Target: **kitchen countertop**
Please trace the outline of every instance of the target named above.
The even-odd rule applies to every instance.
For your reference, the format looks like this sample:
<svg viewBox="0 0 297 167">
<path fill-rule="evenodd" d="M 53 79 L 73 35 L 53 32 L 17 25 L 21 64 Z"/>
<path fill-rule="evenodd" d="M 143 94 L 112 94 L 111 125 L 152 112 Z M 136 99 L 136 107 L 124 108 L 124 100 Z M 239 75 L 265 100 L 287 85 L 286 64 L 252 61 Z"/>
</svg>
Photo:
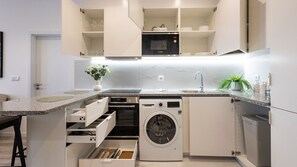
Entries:
<svg viewBox="0 0 297 167">
<path fill-rule="evenodd" d="M 139 94 L 135 93 L 107 93 L 95 91 L 86 91 L 82 92 L 79 91 L 69 92 L 66 94 L 63 93 L 56 95 L 46 97 L 50 97 L 57 96 L 58 98 L 61 96 L 66 96 L 70 99 L 54 102 L 40 102 L 41 97 L 37 97 L 20 99 L 4 102 L 2 104 L 0 111 L 0 115 L 38 115 L 45 114 L 63 109 L 67 106 L 71 105 L 78 102 L 81 102 L 88 99 L 95 98 L 99 96 L 134 96 L 147 97 L 152 96 L 156 97 L 169 96 L 194 97 L 214 97 L 221 96 L 226 97 L 230 96 L 238 100 L 244 101 L 250 103 L 262 106 L 270 107 L 270 99 L 267 99 L 264 95 L 258 94 L 248 94 L 240 92 L 235 92 L 212 90 L 206 90 L 205 93 L 195 93 L 191 92 L 185 93 L 179 90 L 171 89 L 167 90 L 159 89 L 143 89 Z"/>
<path fill-rule="evenodd" d="M 48 97 L 71 96 L 72 98 L 65 100 L 54 102 L 41 102 L 37 101 L 42 97 L 23 98 L 4 102 L 0 105 L 0 115 L 38 115 L 45 114 L 63 109 L 65 107 L 73 104 L 85 100 L 97 97 L 98 96 L 98 92 L 94 91 L 87 91 L 87 93 L 73 94 L 63 94 L 63 93 L 55 95 L 49 96 L 45 96 Z"/>
</svg>

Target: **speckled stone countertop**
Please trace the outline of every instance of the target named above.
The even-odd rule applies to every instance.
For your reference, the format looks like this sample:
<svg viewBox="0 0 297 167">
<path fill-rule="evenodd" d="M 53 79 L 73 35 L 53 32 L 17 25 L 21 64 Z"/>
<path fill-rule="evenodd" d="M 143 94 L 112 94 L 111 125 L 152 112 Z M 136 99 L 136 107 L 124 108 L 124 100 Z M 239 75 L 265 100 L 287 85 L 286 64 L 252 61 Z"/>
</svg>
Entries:
<svg viewBox="0 0 297 167">
<path fill-rule="evenodd" d="M 245 93 L 234 91 L 230 92 L 229 91 L 230 96 L 237 100 L 243 101 L 254 104 L 267 107 L 270 107 L 270 98 L 264 95 L 265 94 L 253 93 L 255 94 L 251 93 Z"/>
<path fill-rule="evenodd" d="M 72 94 L 71 92 L 58 94 L 59 95 L 47 96 L 46 98 L 50 97 L 54 97 L 54 100 L 56 97 L 60 98 L 60 96 L 66 96 L 70 99 L 54 102 L 40 102 L 40 97 L 36 97 L 23 99 L 14 100 L 2 103 L 2 107 L 0 104 L 0 115 L 39 115 L 61 110 L 68 106 L 78 102 L 89 99 L 98 97 L 111 96 L 124 97 L 128 96 L 153 97 L 171 96 L 190 97 L 216 97 L 221 96 L 226 97 L 230 96 L 238 100 L 239 100 L 258 105 L 269 107 L 270 105 L 270 99 L 267 99 L 264 95 L 258 94 L 253 94 L 251 95 L 240 92 L 229 92 L 214 90 L 207 90 L 203 93 L 197 92 L 187 92 L 185 93 L 180 90 L 175 90 L 171 89 L 167 90 L 149 89 L 144 89 L 139 93 L 105 93 L 101 91 L 100 92 L 96 91 L 87 91 L 83 92 L 75 91 Z"/>
<path fill-rule="evenodd" d="M 45 98 L 52 97 L 61 97 L 65 96 L 70 97 L 69 99 L 55 102 L 40 102 L 39 99 L 43 97 L 40 97 L 26 98 L 8 101 L 7 102 L 3 102 L 0 106 L 0 115 L 38 115 L 45 114 L 63 109 L 65 107 L 84 100 L 95 98 L 98 96 L 99 92 L 93 91 L 86 91 L 86 93 L 78 93 L 80 94 L 72 93 L 74 94 L 69 93 L 65 94 L 62 93 L 57 95 L 48 96 Z"/>
</svg>

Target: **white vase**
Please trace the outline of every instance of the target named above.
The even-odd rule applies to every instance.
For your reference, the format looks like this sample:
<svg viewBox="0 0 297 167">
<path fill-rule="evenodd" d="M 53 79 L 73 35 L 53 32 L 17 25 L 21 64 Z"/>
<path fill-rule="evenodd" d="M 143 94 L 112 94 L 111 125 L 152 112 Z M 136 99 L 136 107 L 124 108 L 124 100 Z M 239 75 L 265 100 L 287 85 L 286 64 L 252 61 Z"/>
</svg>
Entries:
<svg viewBox="0 0 297 167">
<path fill-rule="evenodd" d="M 102 87 L 100 80 L 96 80 L 96 85 L 94 87 L 94 91 L 99 91 L 103 88 Z"/>
<path fill-rule="evenodd" d="M 240 82 L 232 82 L 231 85 L 231 90 L 234 91 L 240 91 L 241 89 L 239 83 Z"/>
</svg>

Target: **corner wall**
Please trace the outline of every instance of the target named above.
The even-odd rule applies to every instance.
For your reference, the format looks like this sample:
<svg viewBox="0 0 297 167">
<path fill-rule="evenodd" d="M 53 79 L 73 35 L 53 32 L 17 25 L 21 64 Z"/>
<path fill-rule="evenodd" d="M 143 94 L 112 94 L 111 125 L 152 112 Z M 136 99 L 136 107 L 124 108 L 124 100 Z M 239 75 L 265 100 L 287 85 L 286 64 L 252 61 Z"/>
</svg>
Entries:
<svg viewBox="0 0 297 167">
<path fill-rule="evenodd" d="M 1 0 L 0 9 L 0 31 L 4 31 L 4 63 L 3 78 L 0 78 L 0 93 L 7 94 L 11 97 L 29 97 L 30 70 L 30 48 L 31 41 L 30 34 L 53 33 L 59 34 L 61 31 L 61 0 L 24 0 L 26 1 L 18 0 Z M 20 76 L 20 81 L 11 81 L 10 77 L 16 75 Z"/>
</svg>

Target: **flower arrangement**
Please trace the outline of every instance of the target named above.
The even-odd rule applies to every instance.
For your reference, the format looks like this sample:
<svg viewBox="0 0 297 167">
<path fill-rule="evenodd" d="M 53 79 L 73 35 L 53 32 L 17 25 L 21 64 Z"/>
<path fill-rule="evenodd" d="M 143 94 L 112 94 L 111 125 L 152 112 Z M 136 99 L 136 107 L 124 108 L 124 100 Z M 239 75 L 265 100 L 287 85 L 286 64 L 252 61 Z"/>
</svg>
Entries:
<svg viewBox="0 0 297 167">
<path fill-rule="evenodd" d="M 86 70 L 84 71 L 88 74 L 96 80 L 96 81 L 99 80 L 108 73 L 111 71 L 109 70 L 107 65 L 103 65 L 97 64 L 99 65 L 91 66 L 93 65 L 88 66 Z"/>
<path fill-rule="evenodd" d="M 234 74 L 232 75 L 228 78 L 223 80 L 220 84 L 219 89 L 229 89 L 243 91 L 246 89 L 251 89 L 252 87 L 250 83 L 245 79 L 243 78 L 243 74 L 241 75 Z"/>
</svg>

